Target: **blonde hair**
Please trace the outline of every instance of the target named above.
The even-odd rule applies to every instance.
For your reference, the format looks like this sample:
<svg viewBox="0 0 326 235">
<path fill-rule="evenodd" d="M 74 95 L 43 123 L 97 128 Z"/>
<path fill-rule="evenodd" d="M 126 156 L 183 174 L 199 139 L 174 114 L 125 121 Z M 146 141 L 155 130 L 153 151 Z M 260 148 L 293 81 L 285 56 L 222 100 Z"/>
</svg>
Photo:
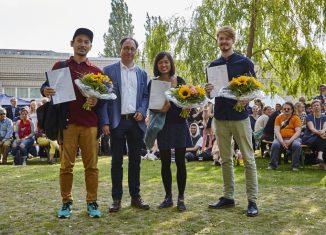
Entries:
<svg viewBox="0 0 326 235">
<path fill-rule="evenodd" d="M 227 25 L 228 26 L 224 26 L 218 29 L 217 32 L 217 37 L 219 37 L 219 34 L 223 33 L 224 34 L 231 38 L 234 42 L 235 41 L 236 35 L 235 31 L 231 26 Z"/>
</svg>

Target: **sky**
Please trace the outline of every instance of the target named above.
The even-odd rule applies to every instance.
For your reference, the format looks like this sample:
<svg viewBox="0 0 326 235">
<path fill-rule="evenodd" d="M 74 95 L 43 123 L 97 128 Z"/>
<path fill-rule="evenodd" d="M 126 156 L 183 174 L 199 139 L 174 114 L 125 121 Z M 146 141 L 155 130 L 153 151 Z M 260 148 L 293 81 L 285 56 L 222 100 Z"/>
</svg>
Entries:
<svg viewBox="0 0 326 235">
<path fill-rule="evenodd" d="M 72 49 L 69 44 L 75 30 L 80 27 L 85 27 L 90 29 L 94 32 L 93 47 L 89 54 L 90 57 L 94 57 L 103 52 L 104 47 L 103 36 L 107 31 L 109 26 L 108 23 L 111 11 L 111 0 L 29 0 L 0 0 L 0 49 L 49 50 L 59 52 L 72 53 Z M 181 16 L 190 17 L 193 9 L 197 6 L 201 4 L 201 0 L 125 0 L 132 15 L 135 35 L 135 38 L 142 44 L 145 39 L 145 33 L 144 26 L 147 12 L 152 16 L 161 16 L 164 20 L 174 15 Z"/>
</svg>

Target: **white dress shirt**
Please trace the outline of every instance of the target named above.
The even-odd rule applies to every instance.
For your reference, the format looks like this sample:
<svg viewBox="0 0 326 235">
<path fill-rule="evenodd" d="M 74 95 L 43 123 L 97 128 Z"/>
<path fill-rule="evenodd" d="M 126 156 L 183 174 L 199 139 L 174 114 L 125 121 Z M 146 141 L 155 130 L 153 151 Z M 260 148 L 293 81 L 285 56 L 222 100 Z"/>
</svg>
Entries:
<svg viewBox="0 0 326 235">
<path fill-rule="evenodd" d="M 121 68 L 121 114 L 128 114 L 135 113 L 136 111 L 137 90 L 137 85 L 136 66 L 134 65 L 133 67 L 129 68 L 120 62 Z"/>
</svg>

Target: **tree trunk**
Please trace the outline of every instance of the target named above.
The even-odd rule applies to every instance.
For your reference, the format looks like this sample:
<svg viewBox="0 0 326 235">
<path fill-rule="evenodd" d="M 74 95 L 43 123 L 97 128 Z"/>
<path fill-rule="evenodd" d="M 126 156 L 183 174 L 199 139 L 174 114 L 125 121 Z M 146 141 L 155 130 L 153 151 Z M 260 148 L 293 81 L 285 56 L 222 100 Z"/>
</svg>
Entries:
<svg viewBox="0 0 326 235">
<path fill-rule="evenodd" d="M 248 58 L 251 58 L 253 53 L 253 48 L 255 36 L 256 24 L 256 19 L 258 8 L 257 10 L 257 5 L 259 0 L 253 0 L 251 8 L 252 8 L 251 15 L 249 37 L 247 49 L 247 53 L 246 53 Z"/>
</svg>

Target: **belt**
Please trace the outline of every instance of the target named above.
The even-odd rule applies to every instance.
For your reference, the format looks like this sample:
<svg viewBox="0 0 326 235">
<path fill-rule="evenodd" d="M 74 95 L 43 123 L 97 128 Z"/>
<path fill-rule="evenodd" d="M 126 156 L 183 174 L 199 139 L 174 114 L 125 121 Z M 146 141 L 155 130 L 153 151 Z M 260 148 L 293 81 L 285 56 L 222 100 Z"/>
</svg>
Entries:
<svg viewBox="0 0 326 235">
<path fill-rule="evenodd" d="M 126 120 L 128 120 L 133 119 L 133 118 L 135 114 L 136 113 L 131 113 L 129 114 L 121 114 L 121 119 Z"/>
</svg>

